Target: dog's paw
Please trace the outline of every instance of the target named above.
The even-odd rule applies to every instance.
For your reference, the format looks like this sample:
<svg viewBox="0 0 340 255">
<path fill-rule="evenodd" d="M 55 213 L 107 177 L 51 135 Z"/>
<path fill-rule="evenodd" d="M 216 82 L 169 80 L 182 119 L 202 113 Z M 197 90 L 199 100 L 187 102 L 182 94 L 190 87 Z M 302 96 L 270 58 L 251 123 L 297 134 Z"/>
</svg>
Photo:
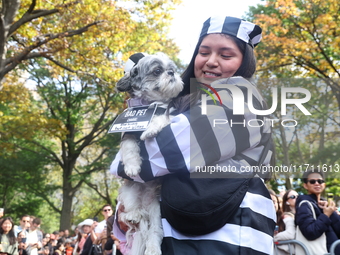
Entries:
<svg viewBox="0 0 340 255">
<path fill-rule="evenodd" d="M 133 177 L 137 176 L 140 172 L 141 168 L 140 169 L 140 165 L 130 164 L 132 165 L 125 165 L 124 167 L 124 171 L 129 177 Z"/>
<path fill-rule="evenodd" d="M 162 129 L 158 130 L 152 129 L 154 130 L 147 130 L 142 133 L 140 137 L 140 139 L 144 141 L 145 140 L 149 138 L 152 138 L 156 136 L 161 130 Z"/>
<path fill-rule="evenodd" d="M 134 211 L 126 213 L 125 218 L 125 220 L 129 222 L 134 225 L 136 225 L 140 222 L 142 218 L 142 214 L 137 211 Z"/>
<path fill-rule="evenodd" d="M 146 245 L 146 249 L 144 255 L 161 255 L 162 253 L 160 247 L 158 245 L 147 243 Z"/>
</svg>

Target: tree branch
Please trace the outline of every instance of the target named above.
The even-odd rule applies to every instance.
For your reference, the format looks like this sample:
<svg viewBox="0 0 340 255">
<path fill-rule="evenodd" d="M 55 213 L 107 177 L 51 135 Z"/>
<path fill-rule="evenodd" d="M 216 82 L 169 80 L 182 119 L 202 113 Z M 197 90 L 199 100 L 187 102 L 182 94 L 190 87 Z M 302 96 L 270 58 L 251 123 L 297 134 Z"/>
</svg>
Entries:
<svg viewBox="0 0 340 255">
<path fill-rule="evenodd" d="M 25 14 L 16 22 L 12 24 L 9 30 L 8 36 L 9 36 L 15 32 L 18 28 L 24 24 L 29 22 L 36 18 L 48 16 L 59 12 L 59 9 L 57 8 L 49 10 L 34 10 L 36 4 L 36 0 L 32 0 L 32 2 L 29 8 Z M 70 3 L 62 5 L 57 6 L 57 7 L 62 8 L 66 8 L 72 5 L 74 5 L 80 3 L 80 1 L 75 1 Z M 8 1 L 12 1 L 14 0 L 10 0 Z"/>
<path fill-rule="evenodd" d="M 49 60 L 55 64 L 56 65 L 70 72 L 75 73 L 76 73 L 76 71 L 70 68 L 56 60 L 55 61 L 52 57 L 44 55 L 43 57 Z"/>
<path fill-rule="evenodd" d="M 81 34 L 87 31 L 91 27 L 96 25 L 102 22 L 103 21 L 98 21 L 89 24 L 79 29 L 74 30 L 70 30 L 65 32 L 54 34 L 48 34 L 44 35 L 45 39 L 39 39 L 39 37 L 37 42 L 25 48 L 22 52 L 18 54 L 14 57 L 7 60 L 6 61 L 7 65 L 1 72 L 2 75 L 6 74 L 12 70 L 20 63 L 25 60 L 30 59 L 34 57 L 48 57 L 49 52 L 31 53 L 31 52 L 36 49 L 45 44 L 55 39 L 59 39 L 67 37 L 70 37 Z"/>
</svg>

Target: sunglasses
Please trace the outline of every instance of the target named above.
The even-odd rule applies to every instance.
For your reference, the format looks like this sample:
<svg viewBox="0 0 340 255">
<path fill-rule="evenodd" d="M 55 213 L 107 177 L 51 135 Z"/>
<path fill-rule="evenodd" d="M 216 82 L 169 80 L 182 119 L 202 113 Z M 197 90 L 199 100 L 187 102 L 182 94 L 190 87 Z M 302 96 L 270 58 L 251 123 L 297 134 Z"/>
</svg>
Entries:
<svg viewBox="0 0 340 255">
<path fill-rule="evenodd" d="M 322 184 L 326 182 L 325 181 L 321 179 L 316 179 L 318 180 L 314 179 L 311 179 L 306 182 L 309 182 L 311 184 L 316 184 L 314 183 L 318 182 L 318 184 Z"/>
<path fill-rule="evenodd" d="M 102 211 L 107 212 L 111 211 L 111 209 L 105 209 Z"/>
<path fill-rule="evenodd" d="M 288 199 L 295 199 L 299 196 L 291 195 L 293 196 L 289 196 Z"/>
</svg>

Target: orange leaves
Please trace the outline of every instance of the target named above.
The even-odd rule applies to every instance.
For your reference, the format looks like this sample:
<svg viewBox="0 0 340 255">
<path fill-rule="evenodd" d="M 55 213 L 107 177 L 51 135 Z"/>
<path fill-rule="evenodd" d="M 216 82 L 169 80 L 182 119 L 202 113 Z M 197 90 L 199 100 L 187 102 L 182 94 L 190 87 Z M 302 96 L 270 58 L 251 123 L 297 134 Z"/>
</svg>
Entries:
<svg viewBox="0 0 340 255">
<path fill-rule="evenodd" d="M 340 20 L 338 12 L 340 7 L 339 1 L 335 0 L 280 0 L 276 1 L 272 0 L 268 0 L 266 6 L 254 12 L 255 22 L 260 23 L 264 31 L 263 45 L 259 45 L 261 54 L 258 55 L 259 63 L 267 68 L 271 66 L 275 69 L 277 66 L 294 65 L 300 68 L 305 68 L 304 75 L 330 76 L 334 75 L 335 70 L 340 68 L 339 61 L 340 51 L 339 46 L 340 24 Z"/>
<path fill-rule="evenodd" d="M 6 70 L 6 74 L 11 71 L 19 64 L 27 64 L 25 60 L 37 57 L 44 57 L 50 60 L 51 67 L 58 71 L 59 67 L 84 73 L 96 74 L 99 67 L 101 69 L 100 73 L 106 77 L 111 77 L 110 73 L 122 65 L 118 56 L 140 51 L 147 51 L 151 53 L 158 51 L 163 51 L 171 55 L 177 54 L 179 50 L 171 40 L 167 39 L 166 32 L 171 18 L 169 10 L 173 9 L 181 0 L 145 1 L 136 1 L 84 0 L 80 1 L 74 0 L 39 1 L 33 6 L 33 0 L 22 0 L 16 21 L 22 20 L 22 17 L 30 17 L 34 14 L 40 13 L 41 15 L 22 23 L 13 34 L 14 41 L 7 37 L 6 42 L 6 62 L 11 64 L 10 69 Z M 170 43 L 172 47 L 164 47 Z M 114 79 L 108 82 L 115 82 Z"/>
<path fill-rule="evenodd" d="M 279 11 L 282 16 L 283 17 L 285 18 L 293 16 L 299 16 L 300 11 L 301 12 L 295 3 L 295 1 L 293 0 L 279 0 L 281 1 L 276 1 L 274 4 L 275 9 Z"/>
</svg>

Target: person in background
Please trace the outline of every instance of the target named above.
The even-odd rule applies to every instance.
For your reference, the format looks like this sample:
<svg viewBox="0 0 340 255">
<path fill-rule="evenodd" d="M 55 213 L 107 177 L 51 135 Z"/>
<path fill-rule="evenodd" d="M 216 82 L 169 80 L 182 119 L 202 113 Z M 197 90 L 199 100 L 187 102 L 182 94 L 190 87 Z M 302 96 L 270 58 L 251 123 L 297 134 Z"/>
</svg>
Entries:
<svg viewBox="0 0 340 255">
<path fill-rule="evenodd" d="M 71 238 L 73 242 L 73 246 L 75 247 L 75 245 L 77 242 L 77 241 L 79 234 L 79 230 L 77 226 L 75 227 L 74 228 L 74 235 L 69 238 Z"/>
<path fill-rule="evenodd" d="M 22 231 L 20 232 L 19 232 L 17 237 L 18 247 L 18 254 L 21 255 L 28 255 L 26 249 L 27 249 L 26 236 L 26 231 Z"/>
<path fill-rule="evenodd" d="M 70 238 L 70 234 L 68 229 L 65 229 L 64 231 L 64 235 L 65 239 L 66 239 Z"/>
<path fill-rule="evenodd" d="M 57 244 L 57 242 L 56 238 L 54 234 L 50 234 L 50 242 L 49 240 L 48 245 L 50 249 L 50 254 L 52 255 L 54 251 Z"/>
<path fill-rule="evenodd" d="M 45 255 L 46 251 L 45 250 L 47 246 L 49 249 L 49 253 L 52 255 L 53 253 L 53 248 L 51 240 L 51 235 L 50 233 L 46 233 L 44 236 L 43 241 L 44 244 L 42 249 L 42 253 Z"/>
<path fill-rule="evenodd" d="M 307 195 L 299 195 L 296 202 L 295 224 L 299 226 L 301 232 L 307 240 L 314 240 L 320 237 L 324 232 L 326 235 L 328 253 L 332 243 L 340 239 L 340 216 L 336 213 L 337 208 L 333 200 L 329 203 L 320 197 L 326 187 L 323 172 L 314 172 L 313 170 L 309 170 L 303 173 L 302 179 L 303 187 L 307 190 Z M 316 219 L 314 219 L 310 205 L 306 203 L 299 204 L 304 200 L 309 201 L 313 207 L 316 215 Z M 336 246 L 335 255 L 340 255 L 340 246 Z"/>
<path fill-rule="evenodd" d="M 17 238 L 18 234 L 18 233 L 24 230 L 26 233 L 27 236 L 30 226 L 30 215 L 23 215 L 20 220 L 20 224 L 19 226 L 15 226 L 14 231 Z"/>
<path fill-rule="evenodd" d="M 58 242 L 55 250 L 53 254 L 54 255 L 63 255 L 64 253 L 65 247 L 63 242 Z"/>
<path fill-rule="evenodd" d="M 14 225 L 13 221 L 11 217 L 3 217 L 0 222 L 0 253 L 8 253 L 12 255 L 18 255 L 18 245 L 14 232 Z"/>
<path fill-rule="evenodd" d="M 92 245 L 91 233 L 94 229 L 94 221 L 91 219 L 86 219 L 77 226 L 82 234 L 82 237 L 78 245 L 79 253 L 81 255 L 88 255 Z"/>
<path fill-rule="evenodd" d="M 79 253 L 86 239 L 83 235 L 81 231 L 82 230 L 78 231 L 76 240 L 74 240 L 74 246 L 73 255 L 79 255 Z M 77 227 L 77 229 L 81 229 L 79 228 Z"/>
<path fill-rule="evenodd" d="M 59 231 L 55 230 L 57 231 L 53 231 L 52 235 L 53 233 L 55 237 L 55 245 L 56 247 L 57 243 L 60 238 Z"/>
<path fill-rule="evenodd" d="M 42 248 L 42 244 L 43 236 L 42 232 L 39 230 L 41 223 L 41 222 L 40 218 L 34 217 L 33 220 L 30 225 L 29 231 L 27 235 L 27 242 L 28 246 L 27 250 L 29 254 L 30 255 L 38 255 L 38 250 Z"/>
<path fill-rule="evenodd" d="M 274 240 L 276 242 L 278 241 L 291 240 L 295 239 L 295 225 L 294 221 L 295 215 L 295 208 L 291 208 L 291 206 L 295 206 L 295 202 L 298 196 L 297 192 L 293 190 L 289 190 L 285 192 L 282 198 L 282 203 L 283 207 L 281 215 L 278 219 L 278 231 L 279 232 L 275 233 Z M 277 255 L 282 255 L 295 254 L 295 250 L 293 245 L 289 246 L 290 245 L 278 245 Z"/>
<path fill-rule="evenodd" d="M 277 221 L 281 218 L 282 214 L 282 210 L 281 209 L 279 200 L 277 194 L 271 189 L 269 189 L 270 196 L 272 200 L 276 214 L 276 217 Z M 274 231 L 274 235 L 278 233 L 279 227 L 276 221 L 276 226 Z"/>
<path fill-rule="evenodd" d="M 298 193 L 294 190 L 291 189 L 286 192 L 285 193 L 282 198 L 283 199 L 282 204 L 282 208 L 283 212 L 289 212 L 295 215 L 296 208 L 295 210 L 296 201 L 298 197 Z"/>
<path fill-rule="evenodd" d="M 72 255 L 73 253 L 72 241 L 69 237 L 69 239 L 66 239 L 65 242 L 65 255 Z"/>
<path fill-rule="evenodd" d="M 58 239 L 57 238 L 58 242 L 63 242 L 64 243 L 66 239 L 65 237 L 65 233 L 64 230 L 59 230 L 58 234 L 59 232 Z"/>
<path fill-rule="evenodd" d="M 102 207 L 101 212 L 104 217 L 104 220 L 98 223 L 94 223 L 96 224 L 95 228 L 93 232 L 91 232 L 91 238 L 93 243 L 100 243 L 103 238 L 105 239 L 107 235 L 107 220 L 113 213 L 113 211 L 111 205 L 107 204 Z"/>
<path fill-rule="evenodd" d="M 50 247 L 47 245 L 43 247 L 43 255 L 51 255 L 54 253 L 50 253 Z"/>
</svg>

